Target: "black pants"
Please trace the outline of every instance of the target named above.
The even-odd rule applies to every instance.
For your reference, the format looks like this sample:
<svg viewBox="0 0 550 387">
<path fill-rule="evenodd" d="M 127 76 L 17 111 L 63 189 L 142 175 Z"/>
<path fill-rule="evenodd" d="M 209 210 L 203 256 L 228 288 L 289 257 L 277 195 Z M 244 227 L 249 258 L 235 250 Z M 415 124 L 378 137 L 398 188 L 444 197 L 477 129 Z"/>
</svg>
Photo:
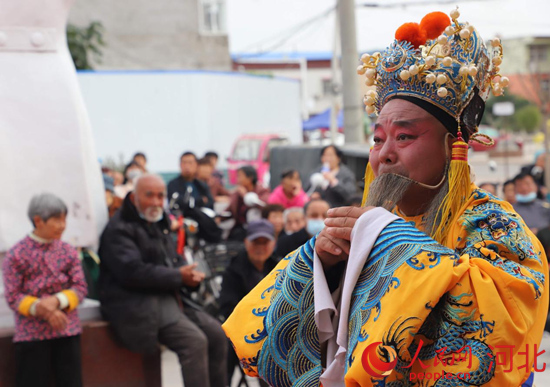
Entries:
<svg viewBox="0 0 550 387">
<path fill-rule="evenodd" d="M 180 362 L 185 387 L 227 387 L 226 379 L 227 339 L 218 320 L 204 312 L 194 310 L 187 307 L 176 323 L 163 328 L 159 331 L 159 341 L 177 354 Z"/>
<path fill-rule="evenodd" d="M 16 387 L 49 387 L 51 382 L 52 376 L 56 387 L 82 387 L 81 347 L 80 340 L 80 335 L 68 337 L 39 341 L 21 342 L 15 343 L 16 367 Z"/>
</svg>

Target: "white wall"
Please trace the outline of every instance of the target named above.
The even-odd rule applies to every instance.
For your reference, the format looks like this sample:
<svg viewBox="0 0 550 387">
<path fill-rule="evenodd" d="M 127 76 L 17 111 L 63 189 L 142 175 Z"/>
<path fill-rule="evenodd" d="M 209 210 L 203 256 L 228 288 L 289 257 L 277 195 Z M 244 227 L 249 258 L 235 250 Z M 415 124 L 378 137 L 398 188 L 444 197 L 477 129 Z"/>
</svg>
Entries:
<svg viewBox="0 0 550 387">
<path fill-rule="evenodd" d="M 221 161 L 228 156 L 234 141 L 240 134 L 261 133 L 286 133 L 294 144 L 302 142 L 299 83 L 293 80 L 246 75 L 235 73 L 188 71 L 148 72 L 139 71 L 135 72 L 79 72 L 78 77 L 90 118 L 98 156 L 103 159 L 111 157 L 118 161 L 118 155 L 122 152 L 126 161 L 138 150 L 146 153 L 148 160 L 148 169 L 155 172 L 179 171 L 179 157 L 184 151 L 191 150 L 200 157 L 208 150 L 218 151 Z"/>
<path fill-rule="evenodd" d="M 331 94 L 325 94 L 323 90 L 323 79 L 332 79 L 332 72 L 331 68 L 314 68 L 308 67 L 307 72 L 306 86 L 307 90 L 307 108 L 310 116 L 323 112 L 332 106 L 333 98 Z M 300 69 L 290 68 L 285 69 L 250 70 L 260 74 L 264 74 L 272 76 L 294 79 L 301 83 L 301 74 Z"/>
</svg>

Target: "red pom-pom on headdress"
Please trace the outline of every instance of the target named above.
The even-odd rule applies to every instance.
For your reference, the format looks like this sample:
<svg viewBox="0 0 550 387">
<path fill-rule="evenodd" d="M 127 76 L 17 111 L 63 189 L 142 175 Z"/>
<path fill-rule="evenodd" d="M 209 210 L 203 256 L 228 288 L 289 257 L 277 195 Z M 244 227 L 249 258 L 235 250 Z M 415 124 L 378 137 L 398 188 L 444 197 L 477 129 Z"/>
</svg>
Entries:
<svg viewBox="0 0 550 387">
<path fill-rule="evenodd" d="M 395 35 L 395 39 L 399 41 L 407 41 L 411 43 L 416 49 L 421 45 L 425 44 L 427 40 L 426 32 L 422 29 L 418 23 L 405 23 L 397 29 Z"/>
<path fill-rule="evenodd" d="M 420 28 L 424 30 L 428 39 L 435 39 L 452 23 L 448 15 L 442 12 L 433 12 L 428 14 L 421 20 L 420 24 Z"/>
</svg>

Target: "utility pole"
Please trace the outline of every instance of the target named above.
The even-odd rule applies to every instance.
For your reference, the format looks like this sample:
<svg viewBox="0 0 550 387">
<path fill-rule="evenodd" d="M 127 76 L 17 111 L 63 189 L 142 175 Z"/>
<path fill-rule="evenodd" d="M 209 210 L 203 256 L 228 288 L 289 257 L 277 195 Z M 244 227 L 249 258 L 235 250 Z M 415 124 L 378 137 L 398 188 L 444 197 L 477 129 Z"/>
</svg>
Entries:
<svg viewBox="0 0 550 387">
<path fill-rule="evenodd" d="M 355 0 L 338 0 L 337 12 L 338 12 L 342 54 L 341 59 L 344 120 L 345 143 L 364 143 L 363 126 L 363 117 L 359 83 L 358 77 L 356 71 L 359 59 L 357 49 L 356 29 L 355 6 Z"/>
<path fill-rule="evenodd" d="M 331 64 L 332 80 L 332 97 L 330 121 L 330 132 L 332 145 L 336 143 L 336 139 L 338 128 L 337 117 L 340 109 L 339 96 L 341 88 L 340 71 L 339 65 L 340 57 L 340 40 L 338 16 L 338 12 L 336 12 L 335 19 L 335 26 L 333 40 L 333 48 Z"/>
</svg>

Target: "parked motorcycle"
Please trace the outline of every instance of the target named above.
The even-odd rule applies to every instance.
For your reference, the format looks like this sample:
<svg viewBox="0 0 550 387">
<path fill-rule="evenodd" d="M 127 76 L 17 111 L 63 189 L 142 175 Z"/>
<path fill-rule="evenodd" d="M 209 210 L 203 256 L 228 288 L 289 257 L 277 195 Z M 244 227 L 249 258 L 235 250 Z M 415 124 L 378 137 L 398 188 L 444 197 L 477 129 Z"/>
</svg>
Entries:
<svg viewBox="0 0 550 387">
<path fill-rule="evenodd" d="M 188 264 L 197 263 L 197 270 L 205 273 L 205 278 L 196 290 L 190 291 L 186 288 L 182 288 L 182 294 L 185 303 L 192 307 L 202 309 L 215 316 L 218 308 L 217 300 L 220 294 L 222 280 L 221 275 L 226 267 L 217 263 L 213 271 L 207 259 L 207 254 L 212 255 L 213 247 L 212 242 L 218 242 L 221 237 L 221 231 L 217 226 L 215 220 L 215 214 L 210 208 L 196 208 L 191 187 L 182 195 L 176 192 L 171 196 L 169 204 L 170 212 L 175 216 L 178 227 L 174 234 L 178 253 L 184 257 Z M 203 231 L 206 227 L 208 232 Z"/>
</svg>

